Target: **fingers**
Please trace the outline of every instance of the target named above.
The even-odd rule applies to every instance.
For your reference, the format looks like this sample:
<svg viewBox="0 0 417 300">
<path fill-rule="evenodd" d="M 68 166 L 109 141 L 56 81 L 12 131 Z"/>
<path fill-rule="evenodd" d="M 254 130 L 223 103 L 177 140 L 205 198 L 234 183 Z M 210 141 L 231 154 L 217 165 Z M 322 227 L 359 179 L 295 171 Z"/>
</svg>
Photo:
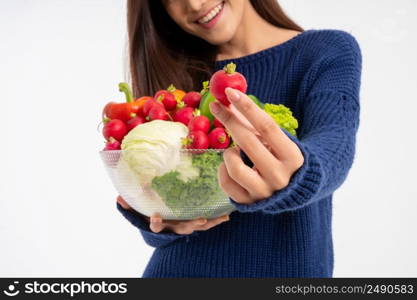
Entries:
<svg viewBox="0 0 417 300">
<path fill-rule="evenodd" d="M 221 223 L 229 220 L 229 216 L 224 216 L 208 220 L 205 218 L 198 218 L 194 220 L 185 221 L 169 220 L 164 221 L 159 213 L 154 213 L 149 220 L 150 224 L 149 225 L 150 230 L 155 233 L 159 233 L 165 229 L 168 229 L 178 234 L 190 234 L 196 230 L 207 230 Z M 123 209 L 131 209 L 131 208 L 120 195 L 117 198 L 117 202 L 121 205 Z"/>
<path fill-rule="evenodd" d="M 233 147 L 226 150 L 223 155 L 228 174 L 233 180 L 249 192 L 253 199 L 263 199 L 268 197 L 273 191 L 281 189 L 288 184 L 287 180 L 290 176 L 289 171 L 280 161 L 278 164 L 272 163 L 270 167 L 266 169 L 261 169 L 254 165 L 253 168 L 249 168 L 243 161 L 240 155 L 240 151 L 238 147 Z"/>
<path fill-rule="evenodd" d="M 157 214 L 152 215 L 150 219 L 150 226 L 149 224 L 151 231 L 153 231 L 154 233 L 158 233 L 162 231 L 166 226 L 163 221 L 159 214 L 155 213 Z"/>
<path fill-rule="evenodd" d="M 229 106 L 230 110 L 243 125 L 252 132 L 256 134 L 254 135 L 259 135 L 259 134 L 254 127 L 240 111 L 236 109 L 237 108 L 233 105 L 231 105 Z"/>
<path fill-rule="evenodd" d="M 295 152 L 298 148 L 269 115 L 255 104 L 247 95 L 237 90 L 228 87 L 225 91 L 231 103 L 240 111 L 272 148 L 278 159 L 283 160 L 291 159 L 293 152 L 287 149 L 292 148 Z"/>
<path fill-rule="evenodd" d="M 127 210 L 131 209 L 131 208 L 123 198 L 119 195 L 117 198 L 117 202 L 121 205 L 123 209 Z"/>
<path fill-rule="evenodd" d="M 225 221 L 229 220 L 229 216 L 225 216 L 213 219 L 208 220 L 205 218 L 198 218 L 194 220 L 185 221 L 169 220 L 162 220 L 159 214 L 155 213 L 157 214 L 152 215 L 150 219 L 150 228 L 154 233 L 158 233 L 165 229 L 167 229 L 178 234 L 187 235 L 192 233 L 197 230 L 200 231 L 209 229 Z"/>
<path fill-rule="evenodd" d="M 224 190 L 224 192 L 228 195 L 234 200 L 239 203 L 250 203 L 250 196 L 247 190 L 246 190 L 234 180 L 229 176 L 227 169 L 224 163 L 223 163 L 219 166 L 218 171 L 218 179 L 220 187 Z"/>
<path fill-rule="evenodd" d="M 204 231 L 216 226 L 222 223 L 230 220 L 230 219 L 229 215 L 225 215 L 220 217 L 208 220 L 206 224 L 200 226 L 195 229 L 197 231 Z"/>
<path fill-rule="evenodd" d="M 269 174 L 265 173 L 272 168 L 279 168 L 279 161 L 265 146 L 254 133 L 245 126 L 242 123 L 230 109 L 218 103 L 214 102 L 209 105 L 215 115 L 224 125 L 228 130 L 232 136 L 233 140 L 239 145 L 257 167 L 264 178 Z M 218 105 L 218 110 L 214 109 Z"/>
<path fill-rule="evenodd" d="M 189 234 L 193 233 L 196 229 L 203 225 L 207 223 L 207 219 L 203 218 L 199 218 L 195 220 L 186 221 L 182 221 L 178 223 L 169 221 L 167 221 L 167 225 L 169 229 L 170 229 L 178 234 Z"/>
</svg>

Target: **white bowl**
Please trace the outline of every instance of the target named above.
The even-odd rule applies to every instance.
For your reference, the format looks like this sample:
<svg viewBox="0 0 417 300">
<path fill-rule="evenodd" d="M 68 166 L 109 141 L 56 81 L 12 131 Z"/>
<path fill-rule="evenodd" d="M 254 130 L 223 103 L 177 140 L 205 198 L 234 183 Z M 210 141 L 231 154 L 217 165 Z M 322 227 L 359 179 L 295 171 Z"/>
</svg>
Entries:
<svg viewBox="0 0 417 300">
<path fill-rule="evenodd" d="M 100 151 L 100 155 L 113 184 L 119 194 L 134 210 L 148 217 L 155 213 L 159 213 L 164 220 L 188 220 L 200 217 L 213 218 L 230 213 L 235 210 L 228 197 L 219 186 L 217 180 L 217 173 L 218 165 L 222 162 L 224 150 L 216 150 L 212 149 L 204 150 L 180 149 L 179 158 L 180 163 L 176 168 L 169 170 L 154 169 L 146 164 L 141 165 L 140 161 L 136 161 L 134 167 L 124 158 L 131 156 L 132 152 L 141 150 L 124 150 Z M 210 162 L 208 167 L 202 167 L 206 162 Z"/>
</svg>

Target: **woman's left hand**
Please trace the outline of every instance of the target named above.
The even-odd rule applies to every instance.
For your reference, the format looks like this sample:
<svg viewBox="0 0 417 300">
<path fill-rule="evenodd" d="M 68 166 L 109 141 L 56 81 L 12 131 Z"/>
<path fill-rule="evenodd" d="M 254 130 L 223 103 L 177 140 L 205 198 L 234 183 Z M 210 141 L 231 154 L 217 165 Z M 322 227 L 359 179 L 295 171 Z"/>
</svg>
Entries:
<svg viewBox="0 0 417 300">
<path fill-rule="evenodd" d="M 224 161 L 219 167 L 218 171 L 219 185 L 236 203 L 249 204 L 269 197 L 276 191 L 285 188 L 289 183 L 291 176 L 304 164 L 304 157 L 298 146 L 288 137 L 268 114 L 260 108 L 245 94 L 235 89 L 227 88 L 226 93 L 231 104 L 228 108 L 216 101 L 210 104 L 210 109 L 213 114 L 228 130 L 237 146 L 229 148 L 223 153 Z M 240 157 L 240 147 L 254 164 L 252 168 L 246 165 Z"/>
</svg>

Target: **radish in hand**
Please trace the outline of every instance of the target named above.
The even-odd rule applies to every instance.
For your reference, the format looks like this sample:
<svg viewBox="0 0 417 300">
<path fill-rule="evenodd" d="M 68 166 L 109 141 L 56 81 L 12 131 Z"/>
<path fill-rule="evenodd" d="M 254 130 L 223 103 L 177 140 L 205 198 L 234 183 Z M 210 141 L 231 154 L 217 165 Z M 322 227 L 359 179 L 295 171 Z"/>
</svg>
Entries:
<svg viewBox="0 0 417 300">
<path fill-rule="evenodd" d="M 241 74 L 236 71 L 236 65 L 233 63 L 229 63 L 225 68 L 214 73 L 211 78 L 210 83 L 210 93 L 220 102 L 226 106 L 230 106 L 230 102 L 227 97 L 225 93 L 225 88 L 230 87 L 236 89 L 246 94 L 247 87 L 247 83 L 245 77 Z"/>
</svg>

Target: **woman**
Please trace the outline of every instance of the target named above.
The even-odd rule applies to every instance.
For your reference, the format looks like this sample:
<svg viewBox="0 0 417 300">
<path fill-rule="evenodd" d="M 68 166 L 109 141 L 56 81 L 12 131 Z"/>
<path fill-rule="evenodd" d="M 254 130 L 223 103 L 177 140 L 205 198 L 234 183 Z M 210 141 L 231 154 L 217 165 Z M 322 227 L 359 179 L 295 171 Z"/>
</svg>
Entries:
<svg viewBox="0 0 417 300">
<path fill-rule="evenodd" d="M 280 128 L 242 93 L 227 88 L 227 95 L 233 105 L 229 108 L 213 103 L 210 109 L 232 134 L 238 146 L 224 152 L 224 162 L 219 169 L 219 183 L 237 209 L 231 215 L 209 220 L 202 219 L 180 222 L 162 220 L 157 214 L 150 219 L 134 212 L 119 196 L 117 205 L 120 212 L 134 225 L 139 228 L 146 242 L 155 249 L 142 277 L 331 277 L 333 273 L 332 216 L 332 193 L 344 182 L 354 158 L 356 133 L 359 125 L 359 96 L 361 69 L 361 52 L 355 39 L 346 32 L 334 30 L 303 30 L 286 15 L 275 0 L 185 0 L 141 1 L 130 0 L 128 4 L 128 18 L 130 65 L 135 95 L 149 95 L 171 83 L 186 90 L 199 90 L 202 81 L 207 80 L 212 73 L 233 61 L 248 81 L 248 94 L 254 94 L 264 102 L 287 105 L 299 122 L 297 138 Z"/>
</svg>

